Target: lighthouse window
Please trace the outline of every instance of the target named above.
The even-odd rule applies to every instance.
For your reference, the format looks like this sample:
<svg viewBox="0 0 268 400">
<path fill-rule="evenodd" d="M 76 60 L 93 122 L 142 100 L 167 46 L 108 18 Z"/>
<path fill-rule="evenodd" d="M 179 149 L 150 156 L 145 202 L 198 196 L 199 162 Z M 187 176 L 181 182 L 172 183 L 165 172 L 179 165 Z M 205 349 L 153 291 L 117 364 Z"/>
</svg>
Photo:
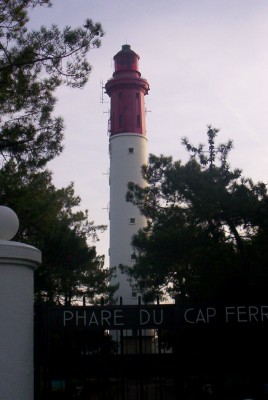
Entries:
<svg viewBox="0 0 268 400">
<path fill-rule="evenodd" d="M 139 93 L 137 91 L 136 96 L 136 98 L 139 99 Z"/>
<path fill-rule="evenodd" d="M 129 221 L 131 225 L 132 224 L 135 224 L 136 221 L 134 220 L 136 219 L 131 217 Z"/>
<path fill-rule="evenodd" d="M 123 116 L 121 113 L 119 116 L 119 127 L 122 128 L 123 126 Z"/>
<path fill-rule="evenodd" d="M 137 127 L 140 128 L 141 124 L 140 115 L 137 115 Z"/>
<path fill-rule="evenodd" d="M 128 148 L 128 153 L 130 154 L 134 154 L 134 148 L 132 147 L 130 148 Z"/>
<path fill-rule="evenodd" d="M 114 120 L 115 122 L 114 115 L 114 111 L 111 115 L 111 131 L 114 130 Z"/>
<path fill-rule="evenodd" d="M 122 97 L 122 92 L 119 92 L 118 95 L 119 99 L 123 98 Z"/>
<path fill-rule="evenodd" d="M 134 285 L 132 287 L 132 297 L 136 298 L 138 296 L 138 292 L 137 287 L 138 286 Z"/>
</svg>

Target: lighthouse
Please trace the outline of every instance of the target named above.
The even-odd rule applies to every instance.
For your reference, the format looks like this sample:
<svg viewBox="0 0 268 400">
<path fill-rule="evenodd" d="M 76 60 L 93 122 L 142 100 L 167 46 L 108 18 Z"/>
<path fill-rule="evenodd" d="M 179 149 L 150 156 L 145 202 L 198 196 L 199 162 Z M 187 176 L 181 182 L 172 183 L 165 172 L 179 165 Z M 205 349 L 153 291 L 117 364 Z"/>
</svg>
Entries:
<svg viewBox="0 0 268 400">
<path fill-rule="evenodd" d="M 127 276 L 120 271 L 119 265 L 135 266 L 135 254 L 131 244 L 133 235 L 146 224 L 145 217 L 141 215 L 137 207 L 126 201 L 126 195 L 128 182 L 133 182 L 142 187 L 146 184 L 141 175 L 141 166 L 147 163 L 147 142 L 145 120 L 145 107 L 144 96 L 148 94 L 149 86 L 147 80 L 141 77 L 138 64 L 140 56 L 132 50 L 130 45 L 124 44 L 122 48 L 114 57 L 114 70 L 113 77 L 105 84 L 105 89 L 110 98 L 109 144 L 110 166 L 110 244 L 109 252 L 110 256 L 110 267 L 116 267 L 115 277 L 111 281 L 111 285 L 118 284 L 118 289 L 115 293 L 114 298 L 118 303 L 122 299 L 123 304 L 137 304 L 138 293 L 134 282 L 130 283 Z"/>
</svg>

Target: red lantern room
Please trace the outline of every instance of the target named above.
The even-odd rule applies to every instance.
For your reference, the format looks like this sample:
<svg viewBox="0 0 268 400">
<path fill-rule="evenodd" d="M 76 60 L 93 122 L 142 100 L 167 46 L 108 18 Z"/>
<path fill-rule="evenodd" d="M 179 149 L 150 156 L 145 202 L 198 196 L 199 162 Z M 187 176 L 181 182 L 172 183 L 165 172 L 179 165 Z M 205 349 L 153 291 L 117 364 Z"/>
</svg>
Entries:
<svg viewBox="0 0 268 400">
<path fill-rule="evenodd" d="M 121 51 L 117 53 L 114 57 L 115 63 L 115 72 L 113 76 L 116 74 L 128 71 L 137 72 L 137 76 L 140 77 L 141 74 L 140 74 L 138 66 L 138 61 L 140 57 L 133 51 L 131 49 L 130 45 L 123 45 Z"/>
<path fill-rule="evenodd" d="M 146 135 L 144 95 L 149 92 L 149 86 L 148 81 L 141 77 L 138 66 L 139 55 L 138 55 L 131 49 L 130 45 L 123 45 L 121 51 L 114 56 L 115 66 L 115 71 L 113 74 L 113 78 L 108 81 L 105 86 L 106 92 L 110 96 L 111 100 L 110 127 L 110 134 L 113 135 L 124 133 L 130 133 Z"/>
</svg>

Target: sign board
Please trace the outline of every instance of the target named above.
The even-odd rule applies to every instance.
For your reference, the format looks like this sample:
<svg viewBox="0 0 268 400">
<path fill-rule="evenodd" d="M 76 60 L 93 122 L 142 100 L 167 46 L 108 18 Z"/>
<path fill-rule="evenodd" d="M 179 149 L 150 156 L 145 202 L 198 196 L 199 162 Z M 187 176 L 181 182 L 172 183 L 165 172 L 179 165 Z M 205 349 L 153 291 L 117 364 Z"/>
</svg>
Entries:
<svg viewBox="0 0 268 400">
<path fill-rule="evenodd" d="M 188 305 L 162 304 L 160 305 L 140 305 L 134 306 L 130 305 L 114 306 L 91 306 L 53 307 L 49 308 L 48 313 L 49 322 L 52 329 L 70 329 L 77 328 L 92 329 L 96 328 L 107 329 L 147 329 L 170 328 L 175 329 L 207 326 L 206 328 L 220 326 L 230 327 L 237 326 L 268 326 L 268 305 L 258 305 L 254 304 L 250 305 L 210 305 L 206 306 Z"/>
</svg>

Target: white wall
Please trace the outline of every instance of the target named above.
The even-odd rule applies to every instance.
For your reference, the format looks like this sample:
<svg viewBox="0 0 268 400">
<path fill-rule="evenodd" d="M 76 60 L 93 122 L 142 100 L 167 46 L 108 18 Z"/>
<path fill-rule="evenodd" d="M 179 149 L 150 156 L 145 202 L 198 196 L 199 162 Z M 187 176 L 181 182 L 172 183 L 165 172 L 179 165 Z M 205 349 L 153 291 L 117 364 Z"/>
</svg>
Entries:
<svg viewBox="0 0 268 400">
<path fill-rule="evenodd" d="M 144 187 L 145 182 L 142 178 L 141 171 L 141 166 L 147 163 L 147 139 L 143 135 L 127 133 L 115 135 L 110 138 L 110 267 L 122 264 L 130 266 L 135 263 L 131 260 L 131 255 L 133 251 L 131 244 L 131 240 L 134 233 L 144 226 L 146 222 L 145 217 L 141 215 L 137 207 L 126 201 L 127 184 L 131 181 Z M 113 284 L 119 281 L 120 286 L 114 297 L 118 297 L 122 296 L 124 304 L 137 304 L 137 299 L 132 297 L 132 290 L 127 278 L 118 271 L 118 275 L 111 283 Z M 130 224 L 130 218 L 135 218 L 135 224 Z M 133 149 L 133 153 L 129 153 L 129 149 Z"/>
</svg>

